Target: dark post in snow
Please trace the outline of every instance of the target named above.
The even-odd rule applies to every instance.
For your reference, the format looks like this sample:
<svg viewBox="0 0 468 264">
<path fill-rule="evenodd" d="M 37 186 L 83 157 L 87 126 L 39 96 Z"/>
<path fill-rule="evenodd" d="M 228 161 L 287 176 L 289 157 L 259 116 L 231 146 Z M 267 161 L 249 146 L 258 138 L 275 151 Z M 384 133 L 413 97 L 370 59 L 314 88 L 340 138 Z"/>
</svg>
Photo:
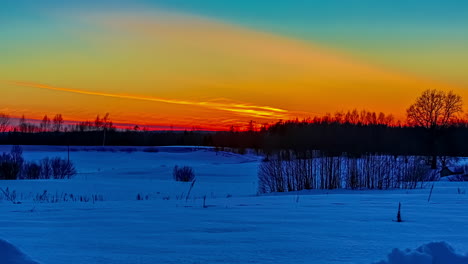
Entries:
<svg viewBox="0 0 468 264">
<path fill-rule="evenodd" d="M 432 185 L 428 199 L 428 202 L 430 202 L 430 201 L 434 187 L 434 182 L 433 185 Z"/>
<path fill-rule="evenodd" d="M 397 215 L 397 222 L 402 222 L 401 215 L 401 203 L 399 203 L 399 205 Z"/>
</svg>

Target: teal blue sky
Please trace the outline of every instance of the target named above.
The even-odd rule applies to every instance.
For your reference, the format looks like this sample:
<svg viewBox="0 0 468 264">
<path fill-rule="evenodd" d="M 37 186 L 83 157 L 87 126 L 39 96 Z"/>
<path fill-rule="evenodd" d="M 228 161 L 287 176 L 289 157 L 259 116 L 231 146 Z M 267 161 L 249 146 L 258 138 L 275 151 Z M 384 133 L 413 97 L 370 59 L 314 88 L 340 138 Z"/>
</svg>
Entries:
<svg viewBox="0 0 468 264">
<path fill-rule="evenodd" d="M 207 0 L 3 0 L 0 6 L 0 79 L 1 85 L 0 110 L 19 116 L 26 114 L 38 119 L 37 112 L 62 112 L 74 120 L 82 120 L 97 113 L 110 112 L 122 118 L 121 122 L 128 123 L 145 116 L 155 124 L 167 124 L 175 120 L 182 125 L 191 124 L 203 115 L 205 128 L 217 126 L 224 120 L 242 123 L 255 116 L 273 121 L 278 118 L 278 111 L 293 117 L 359 107 L 403 116 L 405 107 L 418 91 L 427 88 L 451 90 L 468 95 L 468 0 L 344 0 L 310 1 L 239 0 L 235 1 Z M 92 107 L 83 107 L 76 98 L 84 96 L 93 101 Z M 226 100 L 235 105 L 253 105 L 252 109 L 234 109 L 224 105 Z M 119 93 L 145 95 L 141 101 L 123 97 Z M 202 107 L 207 99 L 224 102 L 212 104 L 209 110 Z M 277 109 L 266 116 L 264 109 Z M 133 109 L 128 113 L 122 113 L 122 109 Z M 115 104 L 102 103 L 113 99 Z M 36 98 L 45 98 L 40 103 Z"/>
<path fill-rule="evenodd" d="M 436 78 L 449 78 L 458 83 L 468 84 L 465 72 L 468 67 L 468 1 L 460 0 L 331 0 L 324 1 L 304 0 L 275 1 L 271 0 L 243 0 L 231 1 L 209 0 L 104 0 L 93 1 L 89 0 L 75 1 L 51 0 L 8 0 L 3 2 L 0 11 L 0 29 L 24 33 L 22 27 L 35 33 L 37 25 L 42 25 L 41 30 L 50 28 L 52 32 L 60 23 L 46 15 L 48 11 L 73 10 L 106 11 L 118 9 L 123 10 L 165 10 L 199 16 L 259 31 L 267 32 L 340 50 L 358 58 L 379 65 L 425 75 L 432 75 Z M 452 65 L 448 71 L 445 65 Z"/>
<path fill-rule="evenodd" d="M 39 17 L 36 11 L 42 9 L 69 8 L 68 9 L 80 8 L 105 10 L 119 8 L 123 9 L 136 8 L 161 8 L 201 15 L 248 26 L 257 26 L 274 31 L 281 29 L 285 31 L 307 32 L 316 29 L 324 30 L 329 29 L 336 30 L 337 28 L 354 30 L 359 29 L 377 29 L 381 26 L 403 30 L 417 27 L 452 30 L 468 27 L 468 2 L 461 0 L 450 0 L 446 1 L 436 0 L 384 0 L 380 1 L 370 0 L 339 0 L 317 1 L 291 0 L 287 1 L 257 0 L 252 1 L 246 0 L 229 1 L 209 0 L 150 0 L 116 1 L 104 0 L 92 1 L 88 0 L 74 1 L 44 0 L 40 1 L 28 0 L 5 0 L 0 11 L 1 17 L 20 20 L 31 20 Z"/>
<path fill-rule="evenodd" d="M 468 68 L 468 11 L 468 1 L 458 0 L 379 0 L 338 0 L 316 1 L 299 0 L 279 1 L 260 0 L 252 1 L 247 0 L 229 1 L 207 0 L 192 1 L 176 0 L 161 1 L 146 1 L 149 5 L 166 9 L 204 16 L 254 29 L 281 35 L 344 51 L 351 55 L 378 65 L 424 75 L 429 75 L 435 78 L 449 78 L 459 83 L 468 84 L 465 73 Z M 445 64 L 455 65 L 448 72 Z"/>
<path fill-rule="evenodd" d="M 289 35 L 300 39 L 320 41 L 349 40 L 361 38 L 363 43 L 374 37 L 383 39 L 402 38 L 450 38 L 464 40 L 468 40 L 468 33 L 464 32 L 468 27 L 468 2 L 460 0 L 450 0 L 446 1 L 436 0 L 384 0 L 380 1 L 370 0 L 339 0 L 317 1 L 292 0 L 286 1 L 256 0 L 221 1 L 217 0 L 152 0 L 114 1 L 108 0 L 92 1 L 88 0 L 72 1 L 44 0 L 40 1 L 28 0 L 7 0 L 0 10 L 0 20 L 3 24 L 9 21 L 22 22 L 39 22 L 47 20 L 38 10 L 57 9 L 79 9 L 97 10 L 142 8 L 146 9 L 157 8 L 203 16 L 251 28 Z"/>
</svg>

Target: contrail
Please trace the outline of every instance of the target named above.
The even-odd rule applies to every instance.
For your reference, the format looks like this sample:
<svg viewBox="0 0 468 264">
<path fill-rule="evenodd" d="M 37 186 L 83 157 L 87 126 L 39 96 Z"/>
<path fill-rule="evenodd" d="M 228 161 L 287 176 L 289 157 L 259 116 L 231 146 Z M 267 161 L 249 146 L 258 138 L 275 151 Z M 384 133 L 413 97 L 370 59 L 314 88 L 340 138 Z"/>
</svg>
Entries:
<svg viewBox="0 0 468 264">
<path fill-rule="evenodd" d="M 194 101 L 171 99 L 147 96 L 142 96 L 126 94 L 121 94 L 109 93 L 90 91 L 60 87 L 57 87 L 49 85 L 30 82 L 18 81 L 6 81 L 7 83 L 18 86 L 29 87 L 64 92 L 87 95 L 99 96 L 125 99 L 158 102 L 173 104 L 198 106 L 213 109 L 235 113 L 241 115 L 260 118 L 268 118 L 283 119 L 287 118 L 288 110 L 277 108 L 266 106 L 258 106 L 241 103 L 224 103 L 204 101 Z"/>
</svg>

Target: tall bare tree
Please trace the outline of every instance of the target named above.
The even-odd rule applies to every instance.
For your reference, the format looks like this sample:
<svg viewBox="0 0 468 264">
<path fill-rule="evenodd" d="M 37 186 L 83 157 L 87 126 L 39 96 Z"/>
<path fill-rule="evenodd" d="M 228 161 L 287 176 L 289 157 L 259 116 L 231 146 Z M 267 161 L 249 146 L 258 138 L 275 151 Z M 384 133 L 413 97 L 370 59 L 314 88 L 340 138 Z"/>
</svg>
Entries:
<svg viewBox="0 0 468 264">
<path fill-rule="evenodd" d="M 42 120 L 40 124 L 40 128 L 42 132 L 48 132 L 49 130 L 50 124 L 51 122 L 47 115 L 45 115 Z"/>
<path fill-rule="evenodd" d="M 425 91 L 415 100 L 417 101 L 407 109 L 407 120 L 410 125 L 419 126 L 435 129 L 436 128 L 449 125 L 459 113 L 463 112 L 463 101 L 461 97 L 451 91 L 449 92 L 439 91 L 434 89 Z"/>
<path fill-rule="evenodd" d="M 103 118 L 100 118 L 99 114 L 96 118 L 94 123 L 96 128 L 103 131 L 103 146 L 105 146 L 106 142 L 106 135 L 107 131 L 112 130 L 115 128 L 109 116 L 111 115 L 108 113 L 107 112 Z"/>
<path fill-rule="evenodd" d="M 1 113 L 0 114 L 0 133 L 2 133 L 6 132 L 9 128 L 10 118 L 7 114 Z"/>
<path fill-rule="evenodd" d="M 29 124 L 26 121 L 25 115 L 22 115 L 22 116 L 19 121 L 18 130 L 19 132 L 23 133 L 27 133 L 28 127 Z"/>
<path fill-rule="evenodd" d="M 437 153 L 436 149 L 437 141 L 438 128 L 445 127 L 452 123 L 459 113 L 463 112 L 463 101 L 461 96 L 456 94 L 451 91 L 449 92 L 439 91 L 434 89 L 425 90 L 407 110 L 407 120 L 410 125 L 425 127 L 430 130 L 432 145 L 432 162 L 431 166 L 433 170 L 437 168 Z"/>
<path fill-rule="evenodd" d="M 61 114 L 57 114 L 53 119 L 53 121 L 52 119 L 54 131 L 58 132 L 61 131 L 64 121 L 62 116 Z"/>
</svg>

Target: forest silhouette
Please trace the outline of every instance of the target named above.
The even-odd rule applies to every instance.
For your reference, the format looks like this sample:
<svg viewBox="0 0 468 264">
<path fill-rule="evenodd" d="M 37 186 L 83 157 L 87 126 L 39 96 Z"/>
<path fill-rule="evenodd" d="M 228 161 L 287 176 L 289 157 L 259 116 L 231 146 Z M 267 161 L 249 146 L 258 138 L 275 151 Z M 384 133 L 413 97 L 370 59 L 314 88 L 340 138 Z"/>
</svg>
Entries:
<svg viewBox="0 0 468 264">
<path fill-rule="evenodd" d="M 177 145 L 212 146 L 221 149 L 230 148 L 242 153 L 249 149 L 268 154 L 284 150 L 290 150 L 296 153 L 305 153 L 312 150 L 317 150 L 332 156 L 347 153 L 351 155 L 374 154 L 433 156 L 433 168 L 436 156 L 468 156 L 468 143 L 465 139 L 468 134 L 468 120 L 461 118 L 463 102 L 461 97 L 453 93 L 434 90 L 425 90 L 407 110 L 407 122 L 396 121 L 392 115 L 361 110 L 353 110 L 300 120 L 279 121 L 273 124 L 256 125 L 254 121 L 249 122 L 244 129 L 232 126 L 224 131 L 149 131 L 136 125 L 131 129 L 118 129 L 113 123 L 108 113 L 102 117 L 98 115 L 94 121 L 88 121 L 71 124 L 65 121 L 60 113 L 52 118 L 45 116 L 37 125 L 27 121 L 23 115 L 18 125 L 12 125 L 11 119 L 6 113 L 0 114 L 0 144 L 13 145 L 72 145 L 95 146 L 154 146 Z"/>
</svg>

